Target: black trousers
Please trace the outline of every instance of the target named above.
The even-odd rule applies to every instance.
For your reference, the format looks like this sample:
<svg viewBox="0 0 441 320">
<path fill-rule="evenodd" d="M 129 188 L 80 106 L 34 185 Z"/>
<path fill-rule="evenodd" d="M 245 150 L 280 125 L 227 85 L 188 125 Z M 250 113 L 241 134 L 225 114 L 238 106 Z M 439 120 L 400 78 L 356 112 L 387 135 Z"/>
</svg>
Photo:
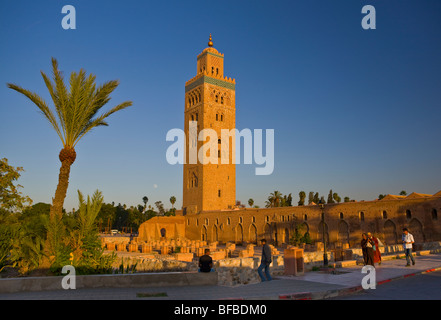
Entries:
<svg viewBox="0 0 441 320">
<path fill-rule="evenodd" d="M 374 266 L 374 252 L 373 248 L 366 248 L 366 254 L 365 261 L 365 265 L 370 265 Z"/>
</svg>

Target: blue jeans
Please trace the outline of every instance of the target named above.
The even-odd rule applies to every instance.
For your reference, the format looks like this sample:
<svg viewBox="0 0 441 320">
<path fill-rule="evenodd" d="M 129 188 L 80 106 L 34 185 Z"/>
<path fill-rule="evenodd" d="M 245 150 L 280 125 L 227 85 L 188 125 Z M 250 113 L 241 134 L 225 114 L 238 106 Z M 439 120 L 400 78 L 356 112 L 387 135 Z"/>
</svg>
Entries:
<svg viewBox="0 0 441 320">
<path fill-rule="evenodd" d="M 258 273 L 262 281 L 262 282 L 267 281 L 271 281 L 272 279 L 269 272 L 269 264 L 263 263 L 261 263 L 257 270 L 258 270 Z M 263 274 L 262 269 L 265 269 L 265 272 L 266 280 Z"/>
<path fill-rule="evenodd" d="M 409 249 L 405 249 L 405 253 L 408 266 L 409 264 L 410 266 L 410 260 L 412 260 L 413 265 L 415 262 L 414 258 L 412 254 L 412 250 L 410 247 Z"/>
</svg>

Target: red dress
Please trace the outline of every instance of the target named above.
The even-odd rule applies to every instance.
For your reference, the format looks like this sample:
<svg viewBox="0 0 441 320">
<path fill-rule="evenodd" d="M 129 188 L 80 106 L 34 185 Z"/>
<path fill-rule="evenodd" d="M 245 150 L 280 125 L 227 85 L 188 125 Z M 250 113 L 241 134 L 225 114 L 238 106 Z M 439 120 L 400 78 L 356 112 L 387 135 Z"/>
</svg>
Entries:
<svg viewBox="0 0 441 320">
<path fill-rule="evenodd" d="M 379 248 L 378 239 L 374 237 L 373 236 L 374 245 L 375 243 L 374 259 L 374 263 L 381 263 L 381 254 Z"/>
</svg>

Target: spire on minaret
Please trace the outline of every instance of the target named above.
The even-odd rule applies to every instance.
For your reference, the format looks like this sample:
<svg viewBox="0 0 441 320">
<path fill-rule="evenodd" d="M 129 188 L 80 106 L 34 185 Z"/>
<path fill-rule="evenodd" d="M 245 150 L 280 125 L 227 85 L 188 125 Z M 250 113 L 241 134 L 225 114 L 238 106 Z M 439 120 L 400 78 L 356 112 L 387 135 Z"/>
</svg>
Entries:
<svg viewBox="0 0 441 320">
<path fill-rule="evenodd" d="M 208 46 L 211 47 L 213 46 L 212 37 L 211 32 L 209 38 Z"/>
</svg>

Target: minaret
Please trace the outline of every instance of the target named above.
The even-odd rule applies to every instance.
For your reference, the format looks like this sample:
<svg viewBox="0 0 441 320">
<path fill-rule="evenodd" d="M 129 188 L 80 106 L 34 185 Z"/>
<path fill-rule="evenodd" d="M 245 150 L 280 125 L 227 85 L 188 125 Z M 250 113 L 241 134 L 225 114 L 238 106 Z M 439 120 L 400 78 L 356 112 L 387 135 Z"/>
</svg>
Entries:
<svg viewBox="0 0 441 320">
<path fill-rule="evenodd" d="M 230 153 L 228 164 L 221 164 L 221 144 L 226 142 L 221 140 L 221 129 L 235 130 L 235 80 L 224 76 L 224 55 L 218 52 L 213 46 L 212 37 L 210 33 L 208 45 L 197 57 L 197 75 L 185 83 L 185 123 L 184 128 L 187 139 L 186 144 L 186 152 L 184 168 L 183 191 L 183 207 L 185 215 L 203 211 L 232 209 L 235 205 L 235 185 L 236 177 L 232 154 L 233 147 L 232 138 L 228 140 Z M 218 163 L 201 164 L 198 159 L 196 164 L 190 160 L 189 149 L 190 121 L 197 121 L 197 135 L 203 129 L 212 129 L 218 134 Z M 199 140 L 196 144 L 198 152 L 206 142 Z"/>
</svg>

